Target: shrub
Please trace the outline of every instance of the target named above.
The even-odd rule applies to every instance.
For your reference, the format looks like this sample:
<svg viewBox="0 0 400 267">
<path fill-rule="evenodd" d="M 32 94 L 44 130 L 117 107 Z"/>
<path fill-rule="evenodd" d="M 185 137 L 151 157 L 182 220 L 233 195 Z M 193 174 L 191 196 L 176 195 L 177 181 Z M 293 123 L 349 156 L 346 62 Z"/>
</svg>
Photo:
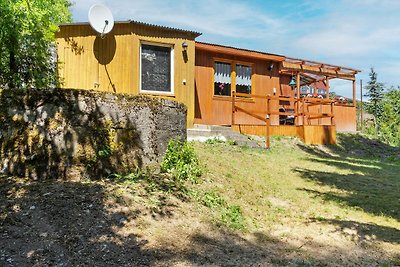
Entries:
<svg viewBox="0 0 400 267">
<path fill-rule="evenodd" d="M 161 167 L 161 172 L 169 173 L 176 177 L 178 180 L 183 181 L 189 180 L 193 182 L 197 182 L 198 177 L 200 177 L 202 173 L 198 159 L 196 155 L 193 147 L 190 143 L 183 141 L 172 139 L 169 143 L 164 157 L 160 167 Z"/>
</svg>

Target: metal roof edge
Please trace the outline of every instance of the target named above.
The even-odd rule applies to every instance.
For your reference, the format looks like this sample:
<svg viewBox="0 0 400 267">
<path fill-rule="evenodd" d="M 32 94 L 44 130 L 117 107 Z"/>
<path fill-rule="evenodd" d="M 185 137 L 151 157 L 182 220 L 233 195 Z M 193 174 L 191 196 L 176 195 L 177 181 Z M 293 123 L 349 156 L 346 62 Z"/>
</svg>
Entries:
<svg viewBox="0 0 400 267">
<path fill-rule="evenodd" d="M 170 31 L 175 31 L 192 34 L 196 37 L 197 37 L 203 34 L 202 33 L 194 31 L 177 28 L 166 26 L 148 23 L 132 20 L 128 20 L 124 21 L 115 21 L 114 24 L 134 24 L 138 25 L 151 27 L 155 27 Z M 89 22 L 75 22 L 71 23 L 65 23 L 59 24 L 60 27 L 73 26 L 85 26 L 90 25 Z"/>
</svg>

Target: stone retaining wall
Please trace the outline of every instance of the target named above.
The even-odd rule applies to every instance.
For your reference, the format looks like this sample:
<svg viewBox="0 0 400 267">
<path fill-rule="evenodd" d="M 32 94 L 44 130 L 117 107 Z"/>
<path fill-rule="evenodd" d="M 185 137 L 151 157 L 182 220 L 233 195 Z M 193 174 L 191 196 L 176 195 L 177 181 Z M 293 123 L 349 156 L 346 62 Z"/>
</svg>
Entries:
<svg viewBox="0 0 400 267">
<path fill-rule="evenodd" d="M 4 90 L 0 92 L 0 171 L 5 174 L 25 176 L 35 179 L 64 179 L 75 180 L 83 178 L 98 178 L 106 176 L 112 173 L 126 173 L 136 168 L 159 161 L 166 149 L 168 142 L 171 138 L 186 139 L 186 107 L 182 104 L 170 100 L 141 96 L 130 96 L 92 91 L 69 89 L 63 89 L 39 90 L 35 89 L 26 91 L 22 90 Z"/>
</svg>

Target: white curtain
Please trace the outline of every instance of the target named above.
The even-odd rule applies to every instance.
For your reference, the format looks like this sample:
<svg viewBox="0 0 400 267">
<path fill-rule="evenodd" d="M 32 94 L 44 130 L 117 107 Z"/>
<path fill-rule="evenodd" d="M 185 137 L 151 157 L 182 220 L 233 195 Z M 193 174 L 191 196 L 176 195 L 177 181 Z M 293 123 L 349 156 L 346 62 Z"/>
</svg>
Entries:
<svg viewBox="0 0 400 267">
<path fill-rule="evenodd" d="M 251 82 L 252 68 L 249 66 L 236 64 L 236 84 L 239 85 L 247 86 L 251 86 Z"/>
<path fill-rule="evenodd" d="M 219 83 L 231 84 L 231 67 L 230 63 L 215 62 L 215 65 L 214 82 Z"/>
</svg>

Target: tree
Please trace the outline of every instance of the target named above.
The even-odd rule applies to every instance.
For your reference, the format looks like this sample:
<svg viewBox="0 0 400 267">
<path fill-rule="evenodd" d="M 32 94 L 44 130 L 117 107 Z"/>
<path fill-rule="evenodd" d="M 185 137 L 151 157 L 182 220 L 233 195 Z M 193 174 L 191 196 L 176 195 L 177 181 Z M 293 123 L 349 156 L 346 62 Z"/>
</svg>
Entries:
<svg viewBox="0 0 400 267">
<path fill-rule="evenodd" d="M 59 23 L 71 21 L 70 4 L 69 0 L 0 0 L 0 87 L 13 88 L 40 88 L 58 85 L 57 74 L 57 70 L 54 58 L 54 35 L 58 28 Z"/>
<path fill-rule="evenodd" d="M 365 88 L 367 91 L 366 96 L 369 97 L 369 102 L 366 106 L 367 111 L 373 115 L 374 115 L 376 121 L 377 120 L 378 120 L 382 114 L 382 103 L 384 92 L 384 88 L 383 84 L 378 82 L 377 79 L 377 74 L 372 67 L 371 70 L 369 74 L 370 80 Z"/>
<path fill-rule="evenodd" d="M 394 145 L 400 146 L 400 88 L 396 88 L 392 87 L 388 92 L 384 94 L 382 105 L 382 115 L 379 120 L 380 130 L 379 134 L 382 139 L 387 143 Z"/>
</svg>

